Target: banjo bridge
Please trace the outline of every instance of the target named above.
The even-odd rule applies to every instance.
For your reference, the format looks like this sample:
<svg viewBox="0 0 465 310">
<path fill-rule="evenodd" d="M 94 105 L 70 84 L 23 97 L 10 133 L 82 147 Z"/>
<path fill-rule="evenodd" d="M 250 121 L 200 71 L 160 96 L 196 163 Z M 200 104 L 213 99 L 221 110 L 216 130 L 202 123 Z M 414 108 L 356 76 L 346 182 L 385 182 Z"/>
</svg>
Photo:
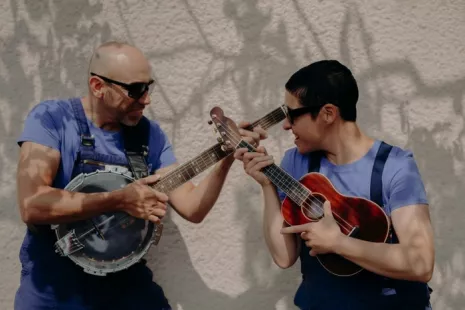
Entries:
<svg viewBox="0 0 465 310">
<path fill-rule="evenodd" d="M 64 236 L 55 243 L 55 252 L 61 255 L 62 256 L 68 256 L 84 248 L 84 246 L 76 237 L 75 232 L 76 231 L 72 230 Z"/>
</svg>

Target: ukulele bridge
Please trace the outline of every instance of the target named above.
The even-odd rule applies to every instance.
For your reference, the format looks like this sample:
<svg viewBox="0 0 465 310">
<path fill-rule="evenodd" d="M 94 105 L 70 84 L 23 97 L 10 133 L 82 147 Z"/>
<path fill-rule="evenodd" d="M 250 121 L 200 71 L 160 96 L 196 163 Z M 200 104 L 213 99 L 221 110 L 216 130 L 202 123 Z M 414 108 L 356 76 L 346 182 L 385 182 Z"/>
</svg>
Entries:
<svg viewBox="0 0 465 310">
<path fill-rule="evenodd" d="M 358 226 L 354 226 L 348 235 L 348 236 L 353 237 L 357 237 L 359 233 L 359 228 Z"/>
</svg>

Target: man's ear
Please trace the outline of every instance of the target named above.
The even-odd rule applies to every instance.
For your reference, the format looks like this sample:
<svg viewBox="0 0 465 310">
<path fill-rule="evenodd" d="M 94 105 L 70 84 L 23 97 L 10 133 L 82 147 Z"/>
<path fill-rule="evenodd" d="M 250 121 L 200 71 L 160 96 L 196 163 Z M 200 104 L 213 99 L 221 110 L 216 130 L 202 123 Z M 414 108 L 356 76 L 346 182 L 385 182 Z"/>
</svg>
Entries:
<svg viewBox="0 0 465 310">
<path fill-rule="evenodd" d="M 89 86 L 92 94 L 96 97 L 100 99 L 102 99 L 104 94 L 104 85 L 103 81 L 96 77 L 92 76 L 89 79 Z"/>
</svg>

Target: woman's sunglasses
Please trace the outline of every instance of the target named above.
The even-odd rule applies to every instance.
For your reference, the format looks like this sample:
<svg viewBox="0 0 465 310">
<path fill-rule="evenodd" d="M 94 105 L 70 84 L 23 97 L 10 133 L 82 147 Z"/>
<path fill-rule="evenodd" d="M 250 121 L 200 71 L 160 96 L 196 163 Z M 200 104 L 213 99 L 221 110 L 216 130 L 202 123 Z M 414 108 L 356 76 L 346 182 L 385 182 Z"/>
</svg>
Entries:
<svg viewBox="0 0 465 310">
<path fill-rule="evenodd" d="M 317 110 L 317 107 L 304 107 L 293 109 L 292 109 L 287 106 L 286 107 L 286 113 L 288 120 L 291 125 L 293 125 L 296 119 L 297 118 L 302 115 L 304 114 L 313 112 Z"/>
<path fill-rule="evenodd" d="M 91 72 L 90 74 L 93 76 L 96 76 L 100 78 L 104 81 L 108 83 L 110 83 L 123 87 L 128 93 L 127 95 L 132 98 L 137 100 L 141 98 L 147 91 L 149 96 L 150 95 L 154 87 L 154 80 L 150 80 L 148 83 L 144 82 L 137 82 L 129 84 L 124 83 L 110 79 L 106 77 L 99 75 L 95 73 Z"/>
</svg>

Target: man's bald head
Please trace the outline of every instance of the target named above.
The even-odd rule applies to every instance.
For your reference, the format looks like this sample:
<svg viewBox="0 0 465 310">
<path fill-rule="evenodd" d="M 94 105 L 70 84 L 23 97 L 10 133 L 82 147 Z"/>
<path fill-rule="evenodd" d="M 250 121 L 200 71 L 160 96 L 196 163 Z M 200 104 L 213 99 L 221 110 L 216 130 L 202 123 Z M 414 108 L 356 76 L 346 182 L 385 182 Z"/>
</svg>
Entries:
<svg viewBox="0 0 465 310">
<path fill-rule="evenodd" d="M 89 66 L 89 74 L 91 72 L 127 83 L 146 80 L 150 77 L 151 73 L 150 65 L 142 52 L 138 48 L 126 43 L 111 41 L 100 45 L 94 52 L 91 58 Z"/>
</svg>

